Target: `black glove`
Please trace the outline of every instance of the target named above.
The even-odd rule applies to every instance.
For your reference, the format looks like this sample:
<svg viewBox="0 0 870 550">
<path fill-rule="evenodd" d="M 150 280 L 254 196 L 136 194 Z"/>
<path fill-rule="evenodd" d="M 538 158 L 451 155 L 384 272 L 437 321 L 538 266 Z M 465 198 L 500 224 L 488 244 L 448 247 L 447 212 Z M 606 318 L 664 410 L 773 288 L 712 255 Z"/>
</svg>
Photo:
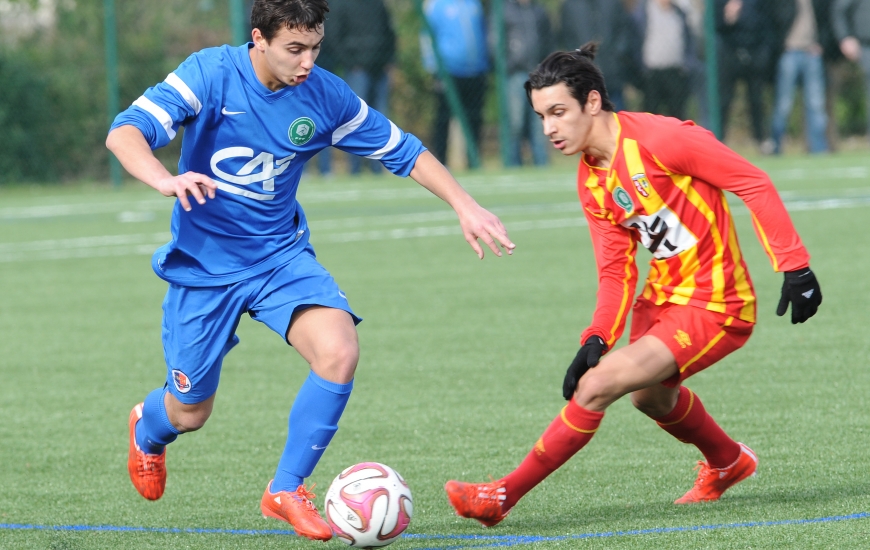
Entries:
<svg viewBox="0 0 870 550">
<path fill-rule="evenodd" d="M 803 269 L 784 273 L 784 280 L 781 293 L 781 297 L 776 312 L 777 316 L 783 316 L 791 302 L 792 310 L 791 320 L 792 324 L 803 323 L 815 314 L 822 301 L 822 293 L 818 282 L 813 272 L 809 267 Z"/>
<path fill-rule="evenodd" d="M 587 370 L 598 365 L 600 358 L 607 350 L 607 346 L 602 338 L 598 336 L 591 336 L 580 349 L 568 369 L 565 376 L 563 384 L 563 397 L 567 400 L 571 399 L 576 389 L 578 381 Z"/>
</svg>

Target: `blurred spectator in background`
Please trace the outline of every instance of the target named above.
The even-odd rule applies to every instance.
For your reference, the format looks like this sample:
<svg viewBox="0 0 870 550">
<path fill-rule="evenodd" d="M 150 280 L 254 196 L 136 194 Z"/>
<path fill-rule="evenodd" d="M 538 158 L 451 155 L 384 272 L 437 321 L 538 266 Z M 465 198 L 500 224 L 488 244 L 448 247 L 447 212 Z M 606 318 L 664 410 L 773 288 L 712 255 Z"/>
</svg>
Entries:
<svg viewBox="0 0 870 550">
<path fill-rule="evenodd" d="M 339 55 L 336 49 L 337 36 L 333 36 L 332 31 L 332 24 L 331 17 L 328 16 L 325 26 L 329 28 L 330 32 L 330 38 L 323 41 L 320 52 L 315 63 L 320 67 L 335 74 L 339 71 L 338 59 Z M 329 176 L 332 172 L 332 161 L 333 147 L 326 147 L 316 154 L 315 158 L 317 168 L 321 176 Z M 311 162 L 312 168 L 315 163 Z"/>
<path fill-rule="evenodd" d="M 737 81 L 741 80 L 745 82 L 751 122 L 752 135 L 763 154 L 773 153 L 773 141 L 767 138 L 764 90 L 766 85 L 773 80 L 777 48 L 772 5 L 776 0 L 715 0 L 716 29 L 718 36 L 720 113 L 722 124 L 722 140 L 724 141 L 729 119 L 730 110 Z"/>
<path fill-rule="evenodd" d="M 507 88 L 508 114 L 511 138 L 511 155 L 508 166 L 518 166 L 522 164 L 522 144 L 525 139 L 529 144 L 533 163 L 540 166 L 548 163 L 548 139 L 544 134 L 538 117 L 528 102 L 524 86 L 530 72 L 550 53 L 553 48 L 551 26 L 547 12 L 536 0 L 507 0 L 504 4 L 504 25 L 507 71 Z M 490 22 L 489 39 L 494 52 L 498 48 L 496 26 L 500 23 L 492 18 Z"/>
<path fill-rule="evenodd" d="M 323 42 L 333 41 L 331 48 L 335 57 L 334 61 L 343 69 L 342 77 L 354 92 L 371 107 L 387 116 L 389 107 L 390 71 L 395 59 L 395 46 L 396 38 L 388 10 L 382 0 L 329 0 L 330 11 L 327 23 L 330 38 Z M 358 175 L 361 171 L 363 158 L 350 154 L 350 172 Z M 383 169 L 380 161 L 368 159 L 367 163 L 373 173 L 380 173 Z"/>
<path fill-rule="evenodd" d="M 634 16 L 641 41 L 640 52 L 643 70 L 643 111 L 684 119 L 686 102 L 691 92 L 690 83 L 698 64 L 696 53 L 695 38 L 690 29 L 686 12 L 670 0 L 640 0 L 635 11 Z"/>
<path fill-rule="evenodd" d="M 836 0 L 833 7 L 832 18 L 832 23 L 834 34 L 843 55 L 849 60 L 860 64 L 864 76 L 867 120 L 867 133 L 870 137 L 870 0 Z"/>
<path fill-rule="evenodd" d="M 807 142 L 811 153 L 828 152 L 827 125 L 824 56 L 826 52 L 824 46 L 831 43 L 833 37 L 830 25 L 831 2 L 827 0 L 780 0 L 775 3 L 776 9 L 777 36 L 782 49 L 777 66 L 775 101 L 772 123 L 772 134 L 775 154 L 782 153 L 782 142 L 792 109 L 796 84 L 802 82 Z"/>
<path fill-rule="evenodd" d="M 563 50 L 570 51 L 580 48 L 585 43 L 594 41 L 599 43 L 599 50 L 595 61 L 605 76 L 608 94 L 617 111 L 624 110 L 623 86 L 630 73 L 631 54 L 630 47 L 630 39 L 633 32 L 633 23 L 625 10 L 621 0 L 564 0 L 560 9 L 560 31 L 558 35 L 558 47 Z"/>
<path fill-rule="evenodd" d="M 473 141 L 479 146 L 483 117 L 483 108 L 487 76 L 490 68 L 487 47 L 484 12 L 480 0 L 425 0 L 424 12 L 434 37 L 423 36 L 422 47 L 424 68 L 436 76 L 437 111 L 434 122 L 431 151 L 442 162 L 446 162 L 449 127 L 451 112 L 444 83 L 438 79 L 438 69 L 433 47 L 433 41 L 448 74 L 455 84 L 464 113 L 469 123 Z"/>
</svg>

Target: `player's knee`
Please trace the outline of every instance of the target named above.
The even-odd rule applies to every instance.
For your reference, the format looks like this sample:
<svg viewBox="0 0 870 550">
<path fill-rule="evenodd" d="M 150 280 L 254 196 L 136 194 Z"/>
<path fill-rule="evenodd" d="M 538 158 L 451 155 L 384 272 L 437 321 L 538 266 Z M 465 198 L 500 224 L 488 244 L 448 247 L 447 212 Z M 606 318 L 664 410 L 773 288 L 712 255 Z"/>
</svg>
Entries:
<svg viewBox="0 0 870 550">
<path fill-rule="evenodd" d="M 346 383 L 353 379 L 359 358 L 359 346 L 354 342 L 349 342 L 332 346 L 328 351 L 318 358 L 317 364 L 312 364 L 312 368 L 321 376 L 332 381 L 340 383 Z"/>
<path fill-rule="evenodd" d="M 178 403 L 175 407 L 167 406 L 167 414 L 170 421 L 177 430 L 184 433 L 196 431 L 203 427 L 210 416 L 213 408 L 213 400 L 211 399 L 204 402 L 193 404 L 184 404 Z"/>
<path fill-rule="evenodd" d="M 630 397 L 633 406 L 642 413 L 651 418 L 659 418 L 668 415 L 674 408 L 679 391 L 671 392 L 660 392 L 652 393 L 641 391 L 631 393 Z"/>
<path fill-rule="evenodd" d="M 622 395 L 612 382 L 607 375 L 596 372 L 595 369 L 590 369 L 579 381 L 577 390 L 575 394 L 575 399 L 580 406 L 594 410 L 602 410 L 608 406 Z"/>
</svg>

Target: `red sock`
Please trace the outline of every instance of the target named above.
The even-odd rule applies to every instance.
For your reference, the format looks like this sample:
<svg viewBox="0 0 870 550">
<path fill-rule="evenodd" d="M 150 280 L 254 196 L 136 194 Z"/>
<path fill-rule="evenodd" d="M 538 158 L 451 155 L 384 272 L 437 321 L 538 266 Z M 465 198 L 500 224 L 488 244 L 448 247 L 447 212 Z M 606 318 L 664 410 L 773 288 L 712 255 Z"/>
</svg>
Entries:
<svg viewBox="0 0 870 550">
<path fill-rule="evenodd" d="M 581 407 L 572 399 L 545 431 L 532 450 L 518 467 L 504 478 L 506 499 L 502 504 L 502 510 L 510 510 L 521 498 L 550 474 L 557 469 L 589 442 L 599 426 L 604 414 L 603 412 L 590 411 Z"/>
<path fill-rule="evenodd" d="M 670 413 L 662 417 L 654 418 L 660 427 L 682 442 L 695 445 L 704 456 L 709 466 L 713 468 L 721 468 L 733 464 L 740 455 L 740 445 L 729 437 L 706 411 L 698 397 L 686 387 L 681 387 L 676 406 Z"/>
</svg>

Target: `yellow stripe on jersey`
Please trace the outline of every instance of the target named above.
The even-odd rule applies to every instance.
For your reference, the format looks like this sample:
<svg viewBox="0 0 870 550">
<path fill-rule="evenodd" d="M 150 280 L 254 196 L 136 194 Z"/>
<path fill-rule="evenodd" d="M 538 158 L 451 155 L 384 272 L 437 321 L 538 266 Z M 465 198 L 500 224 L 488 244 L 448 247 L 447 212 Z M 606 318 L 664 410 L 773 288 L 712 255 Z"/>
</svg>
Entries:
<svg viewBox="0 0 870 550">
<path fill-rule="evenodd" d="M 715 213 L 691 185 L 692 177 L 688 175 L 676 174 L 666 168 L 658 159 L 653 157 L 657 164 L 668 173 L 673 182 L 686 196 L 687 200 L 703 215 L 710 225 L 710 232 L 714 245 L 714 255 L 712 261 L 712 286 L 711 299 L 705 309 L 722 313 L 726 312 L 725 296 L 725 283 L 724 266 L 725 246 L 717 225 L 717 218 Z"/>
<path fill-rule="evenodd" d="M 687 305 L 692 297 L 697 287 L 695 279 L 695 274 L 700 267 L 700 263 L 697 253 L 697 247 L 693 246 L 677 255 L 680 261 L 680 271 L 681 281 L 679 285 L 673 289 L 669 302 L 681 305 Z"/>
<path fill-rule="evenodd" d="M 668 296 L 662 291 L 663 287 L 668 286 L 673 279 L 670 273 L 667 261 L 654 258 L 652 261 L 655 265 L 658 276 L 656 280 L 652 284 L 657 296 L 656 295 L 655 305 L 661 305 L 668 301 Z"/>
<path fill-rule="evenodd" d="M 730 210 L 723 192 L 722 201 L 723 207 L 728 217 L 729 227 L 728 244 L 734 264 L 735 291 L 744 304 L 738 316 L 742 320 L 754 323 L 756 319 L 755 303 L 756 299 L 743 266 L 742 257 L 738 242 L 737 237 Z"/>
<path fill-rule="evenodd" d="M 624 268 L 625 276 L 623 280 L 623 295 L 619 310 L 615 319 L 614 324 L 610 331 L 610 335 L 607 342 L 608 349 L 612 349 L 613 345 L 616 340 L 616 334 L 628 313 L 628 310 L 633 297 L 632 289 L 630 283 L 632 276 L 631 269 L 634 264 L 634 258 L 636 250 L 636 243 L 634 239 L 629 237 L 628 240 L 629 245 L 625 253 L 626 260 Z"/>
<path fill-rule="evenodd" d="M 605 211 L 605 193 L 598 183 L 599 176 L 594 170 L 590 169 L 589 177 L 587 179 L 584 185 L 591 193 L 599 207 L 599 212 Z M 599 213 L 591 212 L 594 216 L 601 218 L 605 217 Z"/>
<path fill-rule="evenodd" d="M 632 139 L 627 138 L 623 140 L 623 152 L 630 177 L 635 178 L 642 178 L 646 179 L 646 170 L 642 160 L 637 141 Z M 647 214 L 653 214 L 659 211 L 666 206 L 664 202 L 652 185 L 647 185 L 643 187 L 648 196 L 645 196 L 639 191 L 635 193 Z"/>
<path fill-rule="evenodd" d="M 777 259 L 770 246 L 769 241 L 760 223 L 754 213 L 750 211 L 751 217 L 754 225 L 757 231 L 764 248 L 770 259 L 775 273 L 780 271 Z"/>
</svg>

